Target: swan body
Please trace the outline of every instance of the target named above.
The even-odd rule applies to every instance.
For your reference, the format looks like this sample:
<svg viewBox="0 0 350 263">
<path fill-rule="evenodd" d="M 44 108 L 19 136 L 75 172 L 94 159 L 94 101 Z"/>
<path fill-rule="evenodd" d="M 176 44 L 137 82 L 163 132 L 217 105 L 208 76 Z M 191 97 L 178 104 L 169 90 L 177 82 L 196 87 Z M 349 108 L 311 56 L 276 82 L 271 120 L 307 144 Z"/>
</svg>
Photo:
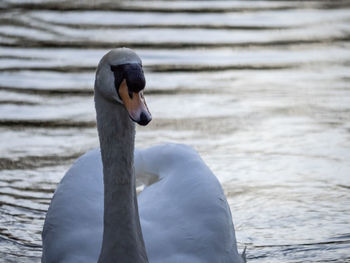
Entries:
<svg viewBox="0 0 350 263">
<path fill-rule="evenodd" d="M 235 236 L 229 207 L 220 185 L 216 178 L 194 150 L 188 146 L 175 144 L 165 144 L 145 149 L 135 151 L 135 167 L 136 177 L 150 178 L 157 181 L 143 190 L 138 198 L 140 218 L 149 261 L 153 263 L 172 262 L 194 263 L 199 262 L 243 262 L 237 252 Z M 47 214 L 43 235 L 45 257 L 44 262 L 96 262 L 101 248 L 103 224 L 103 182 L 101 157 L 99 149 L 95 149 L 80 157 L 67 173 L 57 188 L 49 210 Z M 56 261 L 46 260 L 47 257 Z"/>
<path fill-rule="evenodd" d="M 77 160 L 62 179 L 56 190 L 47 213 L 42 235 L 43 239 L 43 250 L 42 263 L 62 262 L 66 263 L 119 262 L 184 263 L 241 263 L 245 261 L 237 251 L 235 233 L 229 206 L 219 182 L 197 153 L 191 147 L 178 144 L 164 144 L 145 149 L 133 149 L 133 137 L 110 137 L 108 147 L 100 135 L 109 136 L 99 130 L 101 148 L 89 151 Z M 128 162 L 131 168 L 129 174 L 132 179 L 129 183 L 128 179 L 107 181 L 114 176 L 115 164 L 128 166 Z M 134 181 L 134 176 L 147 183 L 145 189 L 136 197 Z M 113 206 L 125 206 L 125 211 L 114 214 Z M 114 153 L 116 161 L 109 167 L 110 158 Z M 121 138 L 125 139 L 124 144 L 117 144 Z M 109 191 L 118 196 L 115 200 Z M 128 138 L 131 145 L 124 145 Z M 132 156 L 125 158 L 132 149 Z M 122 177 L 124 169 L 117 176 Z M 110 152 L 106 155 L 106 146 Z M 130 148 L 124 155 L 125 148 Z M 118 112 L 126 113 L 120 108 Z"/>
</svg>

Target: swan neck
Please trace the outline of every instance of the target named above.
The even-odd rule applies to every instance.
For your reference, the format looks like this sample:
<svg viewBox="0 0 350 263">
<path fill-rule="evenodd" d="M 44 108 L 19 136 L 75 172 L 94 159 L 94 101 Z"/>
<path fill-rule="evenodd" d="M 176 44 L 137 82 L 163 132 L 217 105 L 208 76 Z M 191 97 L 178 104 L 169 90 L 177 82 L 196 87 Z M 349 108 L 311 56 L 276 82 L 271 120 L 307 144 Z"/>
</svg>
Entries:
<svg viewBox="0 0 350 263">
<path fill-rule="evenodd" d="M 120 103 L 105 100 L 102 96 L 95 92 L 95 104 L 97 116 L 97 124 L 103 165 L 104 187 L 104 225 L 102 246 L 98 262 L 101 263 L 117 262 L 144 263 L 148 262 L 143 238 L 140 224 L 135 183 L 134 166 L 134 151 L 135 125 L 130 119 L 125 108 Z"/>
</svg>

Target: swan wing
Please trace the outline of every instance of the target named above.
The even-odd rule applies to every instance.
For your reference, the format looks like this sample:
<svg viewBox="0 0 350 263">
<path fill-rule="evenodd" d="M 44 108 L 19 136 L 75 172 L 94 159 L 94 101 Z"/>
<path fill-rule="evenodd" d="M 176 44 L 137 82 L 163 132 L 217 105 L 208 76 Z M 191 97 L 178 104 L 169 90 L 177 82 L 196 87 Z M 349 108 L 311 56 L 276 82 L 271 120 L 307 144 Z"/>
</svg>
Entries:
<svg viewBox="0 0 350 263">
<path fill-rule="evenodd" d="M 43 245 L 43 250 L 42 263 L 62 262 L 66 263 L 93 262 L 97 262 L 98 256 L 101 248 L 103 227 L 103 187 L 102 164 L 99 148 L 88 152 L 79 158 L 68 171 L 63 178 L 56 189 L 46 216 L 42 235 Z"/>
<path fill-rule="evenodd" d="M 138 151 L 135 156 L 136 172 L 158 175 L 159 181 L 145 188 L 139 196 L 139 210 L 146 247 L 150 262 L 156 263 L 165 262 L 184 262 L 243 262 L 241 257 L 237 252 L 235 232 L 230 209 L 220 184 L 215 176 L 196 152 L 189 146 L 178 144 L 165 144 Z"/>
</svg>

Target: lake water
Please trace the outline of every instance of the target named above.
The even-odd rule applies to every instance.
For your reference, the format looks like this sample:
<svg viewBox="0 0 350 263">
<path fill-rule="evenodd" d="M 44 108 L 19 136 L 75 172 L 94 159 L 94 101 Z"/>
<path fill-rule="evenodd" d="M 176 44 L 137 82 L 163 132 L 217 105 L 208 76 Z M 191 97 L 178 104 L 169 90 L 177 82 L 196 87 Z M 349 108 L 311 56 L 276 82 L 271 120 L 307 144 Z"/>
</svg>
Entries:
<svg viewBox="0 0 350 263">
<path fill-rule="evenodd" d="M 194 146 L 222 183 L 232 210 L 239 249 L 247 248 L 248 262 L 350 262 L 350 1 L 115 1 L 1 0 L 0 8 L 0 262 L 41 262 L 41 229 L 50 200 L 58 182 L 75 159 L 90 149 L 98 146 L 93 99 L 94 70 L 101 56 L 111 48 L 123 46 L 133 47 L 143 60 L 147 83 L 147 100 L 154 119 L 148 127 L 137 127 L 137 147 L 145 147 L 162 142 L 181 142 Z"/>
</svg>

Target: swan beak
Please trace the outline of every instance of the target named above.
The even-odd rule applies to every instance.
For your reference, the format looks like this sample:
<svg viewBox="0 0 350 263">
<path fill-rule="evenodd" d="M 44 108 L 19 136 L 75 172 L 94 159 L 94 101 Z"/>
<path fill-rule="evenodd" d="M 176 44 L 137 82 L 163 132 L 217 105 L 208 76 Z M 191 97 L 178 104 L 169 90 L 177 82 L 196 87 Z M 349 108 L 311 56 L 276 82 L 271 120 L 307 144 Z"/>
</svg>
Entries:
<svg viewBox="0 0 350 263">
<path fill-rule="evenodd" d="M 128 86 L 127 85 L 125 79 L 124 79 L 121 84 L 119 88 L 119 94 L 128 112 L 131 119 L 135 122 L 143 126 L 146 126 L 152 119 L 151 113 L 150 113 L 145 100 L 142 89 L 140 92 L 129 92 Z"/>
</svg>

